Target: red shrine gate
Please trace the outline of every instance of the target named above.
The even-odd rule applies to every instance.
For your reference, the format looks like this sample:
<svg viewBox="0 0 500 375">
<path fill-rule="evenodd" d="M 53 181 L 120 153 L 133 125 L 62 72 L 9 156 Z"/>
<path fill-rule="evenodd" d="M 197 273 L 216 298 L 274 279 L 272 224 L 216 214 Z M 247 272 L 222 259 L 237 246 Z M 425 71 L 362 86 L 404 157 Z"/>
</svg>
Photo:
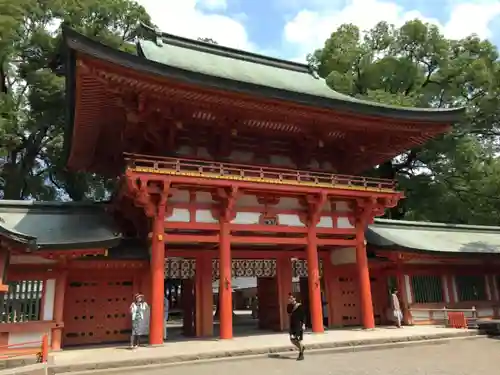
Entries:
<svg viewBox="0 0 500 375">
<path fill-rule="evenodd" d="M 276 260 L 276 276 L 261 277 L 259 285 L 268 287 L 274 298 L 265 299 L 267 308 L 279 312 L 280 329 L 286 325 L 285 299 L 291 288 L 292 258 L 307 260 L 307 296 L 313 332 L 323 332 L 320 269 L 320 259 L 323 264 L 323 278 L 333 323 L 340 325 L 360 324 L 372 329 L 381 315 L 372 299 L 375 281 L 371 280 L 364 233 L 367 225 L 387 208 L 394 207 L 402 196 L 393 181 L 345 175 L 360 173 L 384 162 L 447 131 L 462 115 L 463 109 L 438 110 L 389 107 L 348 97 L 334 91 L 312 74 L 309 66 L 185 39 L 151 30 L 152 40 L 137 42 L 137 56 L 116 51 L 65 28 L 63 36 L 66 60 L 58 62 L 66 76 L 69 104 L 68 129 L 66 133 L 67 168 L 73 171 L 96 173 L 112 178 L 120 177 L 120 183 L 113 195 L 111 212 L 125 238 L 149 239 L 149 260 L 140 262 L 141 272 L 119 271 L 119 285 L 109 285 L 93 302 L 87 294 L 74 302 L 66 333 L 73 332 L 91 341 L 96 337 L 118 338 L 125 334 L 119 312 L 95 316 L 90 330 L 75 305 L 83 303 L 85 311 L 105 306 L 112 286 L 125 295 L 132 276 L 132 290 L 146 293 L 151 306 L 150 344 L 163 343 L 163 323 L 165 259 L 179 258 L 196 260 L 195 273 L 185 281 L 195 289 L 189 315 L 199 336 L 211 335 L 213 327 L 211 289 L 214 259 L 218 261 L 220 335 L 222 339 L 232 338 L 232 291 L 231 284 L 233 259 Z M 72 282 L 88 284 L 87 278 L 72 278 Z M 277 326 L 278 316 L 263 325 Z M 102 329 L 102 320 L 113 329 Z M 95 284 L 74 287 L 95 288 Z"/>
<path fill-rule="evenodd" d="M 233 167 L 218 163 L 216 167 L 199 163 L 195 174 L 178 162 L 172 165 L 170 160 L 140 159 L 130 157 L 127 171 L 121 186 L 121 202 L 117 202 L 118 207 L 124 207 L 127 200 L 141 206 L 154 223 L 151 235 L 151 273 L 153 280 L 150 297 L 152 309 L 151 318 L 151 341 L 160 340 L 163 317 L 164 271 L 165 256 L 196 258 L 196 264 L 212 263 L 218 257 L 220 288 L 220 334 L 222 338 L 232 338 L 232 298 L 231 281 L 233 270 L 232 259 L 260 257 L 264 259 L 278 259 L 276 285 L 271 288 L 278 298 L 277 309 L 280 313 L 280 327 L 284 328 L 286 319 L 284 311 L 287 295 L 291 290 L 291 257 L 307 259 L 308 294 L 313 332 L 323 332 L 319 259 L 326 257 L 327 261 L 331 250 L 336 247 L 355 247 L 356 275 L 360 304 L 345 301 L 346 313 L 339 314 L 343 323 L 359 323 L 359 316 L 354 311 L 361 311 L 361 323 L 369 329 L 375 326 L 372 302 L 370 282 L 364 236 L 364 229 L 374 216 L 383 212 L 384 208 L 394 206 L 401 195 L 389 188 L 383 187 L 384 181 L 364 179 L 362 186 L 357 187 L 354 181 L 346 181 L 346 185 L 334 185 L 318 181 L 313 173 L 307 171 L 308 181 L 296 180 L 296 186 L 292 185 L 291 177 L 283 172 L 261 168 L 259 182 L 255 182 L 241 170 L 236 176 Z M 293 210 L 299 225 L 295 227 L 289 225 L 237 224 L 239 218 L 247 209 L 239 203 L 254 196 L 275 194 L 303 203 L 302 208 Z M 201 325 L 196 329 L 200 335 L 209 335 L 212 330 L 211 315 L 212 309 L 202 301 L 196 301 L 196 306 L 204 308 L 195 315 Z M 342 218 L 349 223 L 343 228 L 335 224 L 325 228 L 318 226 L 324 218 L 339 220 L 339 213 L 335 208 L 338 201 L 347 203 L 347 209 Z M 212 269 L 205 268 L 198 277 L 196 284 L 200 287 L 213 279 Z M 212 199 L 208 210 L 204 210 L 204 204 L 197 199 L 207 193 Z M 189 192 L 191 206 L 177 200 L 182 191 Z M 205 244 L 206 248 L 197 250 L 192 248 L 178 249 L 179 245 L 194 244 Z M 189 222 L 184 225 L 180 222 L 181 210 L 186 210 L 189 215 Z M 279 246 L 294 245 L 298 250 L 279 250 Z M 268 216 L 268 212 L 260 213 L 256 216 Z M 203 213 L 204 224 L 194 220 L 201 219 Z M 270 279 L 259 283 L 273 283 Z M 213 245 L 220 250 L 209 250 Z M 281 210 L 274 209 L 277 217 Z M 376 187 L 367 186 L 371 181 Z M 265 205 L 272 212 L 272 205 Z M 339 288 L 331 287 L 332 293 Z M 175 223 L 168 222 L 172 216 Z M 331 213 L 332 204 L 336 210 Z M 201 299 L 202 293 L 195 293 Z"/>
</svg>

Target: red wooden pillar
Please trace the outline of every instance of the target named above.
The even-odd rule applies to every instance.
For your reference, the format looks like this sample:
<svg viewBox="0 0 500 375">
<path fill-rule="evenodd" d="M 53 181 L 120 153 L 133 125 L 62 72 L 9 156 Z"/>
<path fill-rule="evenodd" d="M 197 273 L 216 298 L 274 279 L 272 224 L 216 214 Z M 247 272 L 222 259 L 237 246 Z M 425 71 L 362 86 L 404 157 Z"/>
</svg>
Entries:
<svg viewBox="0 0 500 375">
<path fill-rule="evenodd" d="M 195 293 L 196 303 L 196 309 L 195 313 L 196 321 L 196 337 L 208 337 L 213 335 L 213 302 L 212 279 L 212 257 L 204 255 L 197 256 L 196 261 L 196 289 Z"/>
<path fill-rule="evenodd" d="M 291 258 L 285 255 L 277 258 L 277 270 L 278 292 L 279 298 L 280 320 L 280 330 L 286 330 L 289 325 L 289 316 L 287 311 L 288 297 L 292 290 L 292 269 Z"/>
<path fill-rule="evenodd" d="M 150 257 L 151 281 L 151 304 L 150 327 L 150 333 L 149 337 L 151 345 L 163 345 L 164 298 L 165 261 L 165 243 L 164 239 L 165 235 L 164 226 L 166 203 L 163 201 L 158 204 L 156 216 L 153 219 L 153 224 L 151 240 L 151 253 Z"/>
<path fill-rule="evenodd" d="M 322 312 L 322 308 L 321 291 L 319 269 L 319 264 L 317 246 L 316 222 L 314 222 L 309 228 L 308 232 L 307 253 L 309 298 L 311 318 L 312 330 L 315 333 L 323 333 L 324 331 Z"/>
<path fill-rule="evenodd" d="M 3 293 L 8 291 L 8 286 L 6 282 L 7 272 L 8 267 L 9 265 L 10 253 L 8 249 L 4 248 L 0 248 L 0 293 Z"/>
<path fill-rule="evenodd" d="M 56 327 L 52 329 L 51 338 L 51 349 L 55 351 L 60 350 L 62 345 L 62 338 L 64 315 L 64 303 L 65 293 L 67 282 L 67 270 L 62 270 L 64 271 L 59 272 L 56 278 L 55 286 L 54 303 L 54 308 L 53 319 L 56 323 Z"/>
<path fill-rule="evenodd" d="M 366 242 L 364 233 L 366 220 L 358 220 L 356 224 L 356 260 L 360 292 L 360 300 L 362 320 L 363 327 L 366 329 L 371 329 L 375 328 L 375 324 L 373 306 L 370 280 L 368 262 L 366 251 Z"/>
<path fill-rule="evenodd" d="M 220 238 L 219 261 L 219 301 L 220 337 L 222 339 L 231 339 L 233 335 L 232 308 L 232 288 L 231 284 L 232 274 L 232 265 L 230 243 L 230 238 L 229 219 L 221 217 L 220 222 Z"/>
</svg>

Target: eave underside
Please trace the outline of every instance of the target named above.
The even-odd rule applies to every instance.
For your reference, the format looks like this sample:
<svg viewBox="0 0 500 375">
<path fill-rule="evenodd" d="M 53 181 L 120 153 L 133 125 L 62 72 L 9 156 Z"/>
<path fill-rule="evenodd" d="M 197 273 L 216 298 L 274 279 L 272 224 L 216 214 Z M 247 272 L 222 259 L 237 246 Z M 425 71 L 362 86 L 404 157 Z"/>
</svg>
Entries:
<svg viewBox="0 0 500 375">
<path fill-rule="evenodd" d="M 263 135 L 267 138 L 297 139 L 300 148 L 300 139 L 314 138 L 324 143 L 323 149 L 333 150 L 330 159 L 338 163 L 333 167 L 340 173 L 359 173 L 424 143 L 447 130 L 449 124 L 432 124 L 364 116 L 354 113 L 342 113 L 283 102 L 266 100 L 234 93 L 205 89 L 142 74 L 136 71 L 80 55 L 77 60 L 74 81 L 74 105 L 72 117 L 75 122 L 69 125 L 66 142 L 68 149 L 68 165 L 71 169 L 92 171 L 114 175 L 118 174 L 123 166 L 123 152 L 136 152 L 139 146 L 142 153 L 163 154 L 170 152 L 167 141 L 179 123 L 186 129 L 194 129 L 189 133 L 199 133 L 200 148 L 214 133 L 237 129 L 240 133 Z"/>
</svg>

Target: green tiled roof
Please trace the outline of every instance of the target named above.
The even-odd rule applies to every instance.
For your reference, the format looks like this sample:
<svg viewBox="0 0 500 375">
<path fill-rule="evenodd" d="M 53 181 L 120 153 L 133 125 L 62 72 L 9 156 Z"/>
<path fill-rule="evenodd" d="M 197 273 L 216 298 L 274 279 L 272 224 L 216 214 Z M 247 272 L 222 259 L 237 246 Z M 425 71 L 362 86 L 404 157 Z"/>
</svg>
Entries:
<svg viewBox="0 0 500 375">
<path fill-rule="evenodd" d="M 108 248 L 118 244 L 121 239 L 121 234 L 115 228 L 111 219 L 99 204 L 81 204 L 77 203 L 18 201 L 0 200 L 0 235 L 34 249 L 40 248 L 61 249 Z"/>
<path fill-rule="evenodd" d="M 342 94 L 331 89 L 324 80 L 315 76 L 308 65 L 251 53 L 205 42 L 188 39 L 161 32 L 145 27 L 153 40 L 141 40 L 137 42 L 139 55 L 146 59 L 164 66 L 236 83 L 251 85 L 257 90 L 269 89 L 267 94 L 271 95 L 272 90 L 276 96 L 279 92 L 282 98 L 288 96 L 289 100 L 319 107 L 341 107 L 346 110 L 365 112 L 374 115 L 398 118 L 413 118 L 417 120 L 433 122 L 457 122 L 464 113 L 464 108 L 444 109 L 396 107 L 358 99 Z"/>
<path fill-rule="evenodd" d="M 462 225 L 458 225 L 435 223 L 376 219 L 373 225 L 370 225 L 366 233 L 366 239 L 368 244 L 374 246 L 398 249 L 432 252 L 457 253 L 470 254 L 487 254 L 500 253 L 500 227 Z"/>
</svg>

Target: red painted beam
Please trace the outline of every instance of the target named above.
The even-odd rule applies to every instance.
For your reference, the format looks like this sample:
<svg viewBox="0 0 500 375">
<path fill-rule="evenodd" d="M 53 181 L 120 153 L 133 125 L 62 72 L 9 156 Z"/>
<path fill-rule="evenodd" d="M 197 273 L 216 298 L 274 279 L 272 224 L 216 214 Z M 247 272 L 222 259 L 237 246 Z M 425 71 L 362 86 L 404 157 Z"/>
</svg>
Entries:
<svg viewBox="0 0 500 375">
<path fill-rule="evenodd" d="M 354 247 L 356 243 L 356 239 L 322 239 L 318 238 L 316 242 L 318 246 L 335 246 L 350 247 Z"/>
<path fill-rule="evenodd" d="M 348 198 L 362 197 L 367 198 L 371 197 L 382 198 L 389 198 L 395 196 L 402 196 L 402 192 L 386 192 L 370 191 L 350 189 L 330 189 L 311 187 L 307 187 L 291 185 L 283 185 L 264 183 L 257 183 L 240 181 L 216 179 L 191 177 L 138 172 L 129 171 L 138 178 L 170 181 L 174 189 L 175 185 L 186 186 L 224 187 L 225 188 L 236 187 L 247 192 L 272 192 L 296 194 L 300 195 L 325 194 L 330 198 Z"/>
<path fill-rule="evenodd" d="M 297 244 L 305 245 L 307 242 L 307 238 L 301 238 L 279 237 L 262 237 L 244 236 L 246 237 L 240 236 L 231 236 L 231 244 L 269 244 L 273 245 L 290 244 L 296 245 Z"/>
<path fill-rule="evenodd" d="M 230 224 L 230 231 L 251 232 L 260 232 L 283 233 L 307 233 L 307 227 L 297 227 L 281 225 L 265 225 L 243 224 Z M 165 222 L 165 229 L 189 230 L 212 231 L 219 231 L 219 225 L 210 223 L 179 222 Z M 346 235 L 355 234 L 355 229 L 351 228 L 323 228 L 317 227 L 317 234 Z"/>
<path fill-rule="evenodd" d="M 201 235 L 183 234 L 185 235 L 177 234 L 166 234 L 165 239 L 166 244 L 171 243 L 219 243 L 219 235 Z M 169 251 L 167 246 L 167 252 Z"/>
</svg>

